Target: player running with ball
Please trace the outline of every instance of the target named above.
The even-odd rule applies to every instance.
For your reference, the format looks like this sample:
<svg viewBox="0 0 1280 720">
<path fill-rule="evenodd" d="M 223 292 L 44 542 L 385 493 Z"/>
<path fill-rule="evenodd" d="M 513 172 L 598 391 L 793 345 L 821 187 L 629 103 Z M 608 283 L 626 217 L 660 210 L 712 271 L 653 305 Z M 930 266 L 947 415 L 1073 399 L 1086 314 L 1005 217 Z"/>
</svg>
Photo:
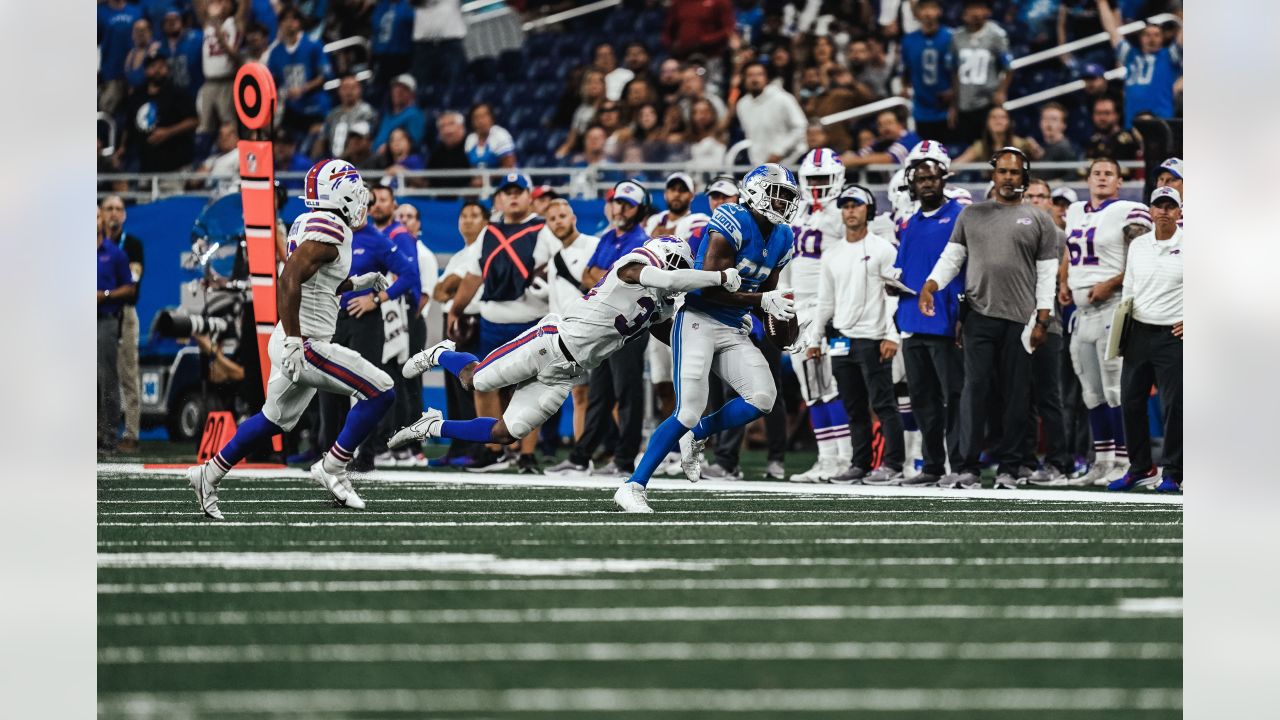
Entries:
<svg viewBox="0 0 1280 720">
<path fill-rule="evenodd" d="M 707 226 L 694 267 L 709 272 L 736 268 L 741 277 L 741 293 L 724 286 L 689 292 L 671 325 L 676 389 L 676 412 L 656 428 L 634 473 L 615 493 L 614 500 L 625 512 L 652 513 L 646 494 L 647 483 L 668 452 L 680 442 L 682 467 L 690 481 L 700 479 L 702 449 L 708 436 L 728 428 L 743 425 L 773 410 L 777 392 L 769 366 L 760 351 L 751 343 L 749 310 L 757 306 L 778 320 L 794 319 L 794 301 L 785 290 L 776 289 L 779 273 L 792 257 L 794 236 L 791 225 L 799 205 L 799 191 L 794 175 L 784 167 L 770 163 L 755 168 L 743 178 L 742 189 L 743 204 L 727 203 L 717 208 Z M 707 405 L 709 373 L 713 370 L 740 395 L 706 418 L 701 417 Z"/>
<path fill-rule="evenodd" d="M 619 259 L 590 292 L 572 304 L 563 317 L 549 313 L 536 326 L 494 350 L 482 360 L 468 353 L 456 352 L 454 342 L 445 340 L 411 357 L 402 369 L 404 377 L 413 378 L 438 365 L 457 377 L 466 390 L 494 391 L 508 386 L 516 389 L 502 418 L 484 417 L 463 421 L 445 420 L 439 410 L 429 408 L 418 421 L 398 431 L 389 442 L 390 449 L 430 436 L 507 445 L 523 437 L 551 417 L 564 402 L 578 376 L 598 366 L 632 340 L 673 316 L 677 293 L 703 288 L 718 288 L 731 293 L 741 284 L 738 270 L 732 267 L 712 271 L 690 269 L 694 259 L 688 241 L 665 235 L 648 241 Z"/>
<path fill-rule="evenodd" d="M 335 331 L 341 293 L 366 289 L 383 290 L 388 286 L 385 277 L 376 271 L 348 278 L 352 257 L 352 231 L 364 227 L 370 202 L 368 192 L 358 171 L 344 160 L 322 160 L 306 174 L 303 201 L 312 210 L 297 217 L 287 237 L 289 255 L 278 281 L 277 309 L 280 319 L 270 339 L 268 349 L 271 367 L 263 410 L 240 425 L 234 437 L 209 461 L 186 472 L 206 517 L 223 520 L 218 504 L 219 482 L 257 441 L 292 430 L 318 389 L 358 398 L 334 444 L 310 470 L 311 478 L 327 490 L 335 502 L 358 510 L 366 507 L 348 479 L 347 468 L 354 451 L 395 403 L 392 378 L 351 349 L 329 342 Z"/>
</svg>

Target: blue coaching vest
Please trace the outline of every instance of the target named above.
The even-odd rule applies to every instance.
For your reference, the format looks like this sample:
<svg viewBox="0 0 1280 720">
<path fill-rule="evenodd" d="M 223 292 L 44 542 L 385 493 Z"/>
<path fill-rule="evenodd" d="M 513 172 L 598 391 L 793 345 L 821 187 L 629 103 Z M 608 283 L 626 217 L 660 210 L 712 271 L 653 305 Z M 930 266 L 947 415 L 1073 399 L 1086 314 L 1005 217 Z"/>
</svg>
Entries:
<svg viewBox="0 0 1280 720">
<path fill-rule="evenodd" d="M 735 249 L 735 264 L 743 280 L 739 292 L 759 292 L 759 288 L 775 269 L 781 269 L 790 261 L 793 252 L 794 234 L 792 228 L 785 224 L 775 224 L 767 241 L 763 236 L 751 212 L 741 204 L 726 203 L 716 209 L 706 227 L 695 260 L 694 268 L 702 270 L 709 245 L 706 239 L 712 230 L 727 239 Z M 686 293 L 686 305 L 695 308 L 722 323 L 734 327 L 741 326 L 750 308 L 725 305 L 704 299 L 700 289 Z"/>
<path fill-rule="evenodd" d="M 522 223 L 493 223 L 487 226 L 481 248 L 480 261 L 484 286 L 484 299 L 492 301 L 509 301 L 521 298 L 532 277 L 535 266 L 534 255 L 538 234 L 545 224 L 542 218 L 536 215 L 532 215 Z"/>
</svg>

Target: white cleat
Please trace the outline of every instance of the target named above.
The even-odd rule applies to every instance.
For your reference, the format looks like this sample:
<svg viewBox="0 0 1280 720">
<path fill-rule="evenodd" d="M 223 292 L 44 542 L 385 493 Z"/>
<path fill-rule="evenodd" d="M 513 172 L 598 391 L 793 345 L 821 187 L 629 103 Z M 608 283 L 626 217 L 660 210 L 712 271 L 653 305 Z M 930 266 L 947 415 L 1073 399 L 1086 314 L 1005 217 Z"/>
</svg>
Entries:
<svg viewBox="0 0 1280 720">
<path fill-rule="evenodd" d="M 347 505 L 349 481 L 344 485 L 343 477 L 326 472 L 323 467 L 323 457 L 310 467 L 310 476 L 317 484 L 326 489 L 337 505 Z M 343 475 L 347 475 L 344 470 Z"/>
<path fill-rule="evenodd" d="M 676 476 L 684 474 L 680 461 L 680 453 L 674 451 L 669 453 L 658 468 L 656 474 L 667 476 Z"/>
<path fill-rule="evenodd" d="M 341 484 L 347 494 L 344 505 L 352 509 L 361 510 L 365 509 L 366 505 L 365 501 L 358 495 L 351 482 L 349 473 L 344 470 L 338 477 Z"/>
<path fill-rule="evenodd" d="M 1095 461 L 1084 475 L 1074 481 L 1072 485 L 1083 486 L 1097 485 L 1106 486 L 1110 481 L 1106 478 L 1111 468 L 1111 463 L 1100 461 Z"/>
<path fill-rule="evenodd" d="M 614 494 L 614 501 L 623 512 L 630 513 L 654 513 L 653 509 L 648 505 L 646 488 L 638 483 L 629 481 L 623 483 Z"/>
<path fill-rule="evenodd" d="M 209 518 L 217 520 L 224 520 L 224 515 L 219 511 L 217 494 L 218 488 L 218 481 L 209 476 L 207 463 L 201 465 L 188 468 L 187 473 L 188 481 L 196 495 L 204 515 Z"/>
<path fill-rule="evenodd" d="M 1100 483 L 1096 483 L 1104 486 L 1123 477 L 1128 472 L 1128 461 L 1123 462 L 1113 462 L 1109 470 Z"/>
<path fill-rule="evenodd" d="M 701 469 L 704 461 L 703 452 L 707 440 L 697 440 L 693 438 L 692 430 L 682 435 L 679 441 L 681 458 L 680 465 L 686 477 L 692 482 L 697 482 L 701 477 Z"/>
<path fill-rule="evenodd" d="M 437 366 L 440 354 L 446 351 L 455 351 L 456 347 L 454 341 L 446 339 L 410 357 L 404 364 L 402 368 L 403 378 L 410 379 L 418 376 Z"/>
<path fill-rule="evenodd" d="M 428 408 L 417 421 L 397 431 L 388 441 L 388 448 L 393 450 L 411 443 L 418 442 L 427 437 L 440 437 L 443 420 L 442 412 L 433 408 Z"/>
<path fill-rule="evenodd" d="M 839 475 L 844 469 L 837 458 L 829 457 L 824 457 L 818 459 L 810 469 L 802 473 L 792 475 L 788 481 L 799 483 L 820 483 L 829 481 L 833 477 Z"/>
</svg>

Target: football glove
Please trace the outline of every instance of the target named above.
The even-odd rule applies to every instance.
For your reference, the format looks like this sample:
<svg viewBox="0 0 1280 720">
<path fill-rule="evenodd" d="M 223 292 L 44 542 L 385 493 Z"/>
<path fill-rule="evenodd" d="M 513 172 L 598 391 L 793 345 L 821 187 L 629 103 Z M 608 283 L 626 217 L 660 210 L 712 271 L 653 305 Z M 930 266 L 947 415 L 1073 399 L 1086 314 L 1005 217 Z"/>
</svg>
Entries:
<svg viewBox="0 0 1280 720">
<path fill-rule="evenodd" d="M 372 289 L 376 294 L 388 288 L 390 284 L 386 276 L 379 272 L 371 272 L 358 275 L 350 278 L 352 287 L 352 291 L 357 292 Z"/>
<path fill-rule="evenodd" d="M 303 368 L 306 361 L 304 352 L 303 341 L 300 337 L 285 337 L 283 344 L 283 351 L 280 361 L 281 370 L 291 381 L 298 382 Z"/>
<path fill-rule="evenodd" d="M 729 268 L 721 271 L 724 275 L 724 279 L 720 286 L 725 290 L 729 292 L 735 292 L 741 287 L 742 281 L 741 277 L 737 268 Z"/>
<path fill-rule="evenodd" d="M 788 297 L 785 293 L 791 293 L 791 290 L 776 289 L 764 293 L 761 299 L 761 308 L 771 316 L 778 320 L 786 321 L 795 317 L 795 303 L 793 297 Z"/>
</svg>

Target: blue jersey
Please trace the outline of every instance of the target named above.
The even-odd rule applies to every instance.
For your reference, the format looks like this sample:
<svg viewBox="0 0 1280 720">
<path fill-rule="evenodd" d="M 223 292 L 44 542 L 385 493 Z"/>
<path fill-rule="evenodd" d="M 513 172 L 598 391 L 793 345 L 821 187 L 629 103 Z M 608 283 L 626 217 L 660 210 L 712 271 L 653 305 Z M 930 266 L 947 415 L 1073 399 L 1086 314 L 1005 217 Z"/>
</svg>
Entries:
<svg viewBox="0 0 1280 720">
<path fill-rule="evenodd" d="M 186 91 L 193 100 L 196 96 L 199 88 L 203 83 L 202 49 L 203 43 L 203 31 L 196 29 L 187 29 L 176 43 L 171 44 L 167 37 L 162 40 L 162 49 L 169 56 L 170 76 L 174 86 Z"/>
<path fill-rule="evenodd" d="M 1181 47 L 1176 44 L 1169 45 L 1152 54 L 1143 53 L 1124 39 L 1116 47 L 1116 56 L 1119 63 L 1126 67 L 1127 73 L 1125 82 L 1124 127 L 1131 128 L 1134 115 L 1148 110 L 1161 118 L 1172 118 L 1175 112 L 1173 86 L 1182 73 Z"/>
<path fill-rule="evenodd" d="M 704 232 L 704 241 L 700 244 L 694 267 L 702 270 L 709 245 L 706 239 L 712 230 L 724 237 L 735 249 L 735 265 L 742 279 L 740 292 L 756 292 L 773 271 L 785 267 L 792 257 L 794 236 L 791 226 L 784 224 L 775 224 L 768 238 L 764 238 L 752 213 L 745 206 L 728 202 L 716 208 Z M 741 327 L 750 308 L 725 305 L 704 299 L 700 289 L 686 293 L 686 304 L 729 326 Z"/>
<path fill-rule="evenodd" d="M 372 55 L 376 56 L 399 55 L 408 55 L 412 53 L 414 11 L 407 0 L 379 0 L 373 11 Z"/>
<path fill-rule="evenodd" d="M 642 223 L 638 223 L 628 231 L 620 235 L 615 228 L 611 227 L 601 236 L 593 254 L 587 263 L 587 267 L 593 267 L 608 271 L 618 259 L 636 249 L 649 239 L 643 228 Z"/>
<path fill-rule="evenodd" d="M 950 240 L 956 221 L 964 207 L 955 199 L 951 199 L 930 216 L 919 210 L 898 226 L 899 248 L 895 266 L 902 269 L 901 283 L 918 292 L 922 288 Z M 964 271 L 934 295 L 936 314 L 932 317 L 924 316 L 916 302 L 899 302 L 896 314 L 896 323 L 901 332 L 953 337 L 958 322 L 959 299 L 964 290 Z"/>
<path fill-rule="evenodd" d="M 913 116 L 918 122 L 941 122 L 947 119 L 948 105 L 940 99 L 940 94 L 951 89 L 953 68 L 952 43 L 952 34 L 950 29 L 943 27 L 930 37 L 920 31 L 911 32 L 902 39 L 902 55 L 905 74 L 909 77 L 913 94 Z"/>
<path fill-rule="evenodd" d="M 119 79 L 124 76 L 124 65 L 126 57 L 133 45 L 132 38 L 132 25 L 144 15 L 142 11 L 137 5 L 129 4 L 118 10 L 113 9 L 104 3 L 97 7 L 97 39 L 100 52 L 100 63 L 99 70 L 102 80 L 107 81 Z"/>
<path fill-rule="evenodd" d="M 372 222 L 367 222 L 362 228 L 352 232 L 352 253 L 349 277 L 375 271 L 383 273 L 392 273 L 397 275 L 397 282 L 387 289 L 388 296 L 394 298 L 404 294 L 411 284 L 417 282 L 418 272 L 416 266 L 411 263 L 408 257 L 396 251 L 395 247 L 385 234 L 378 230 Z M 352 298 L 372 293 L 371 289 L 344 293 L 341 300 L 341 307 L 345 308 Z M 412 288 L 420 291 L 420 285 Z"/>
<path fill-rule="evenodd" d="M 104 240 L 97 248 L 97 291 L 109 291 L 133 283 L 128 257 L 119 247 L 109 240 Z M 97 313 L 100 318 L 116 314 L 126 302 L 122 300 L 108 299 L 97 305 Z"/>
<path fill-rule="evenodd" d="M 410 312 L 416 315 L 419 302 L 421 298 L 421 285 L 418 261 L 417 239 L 407 229 L 402 223 L 393 220 L 383 232 L 391 242 L 395 251 L 408 259 L 413 272 L 400 275 L 392 288 L 388 290 L 389 296 L 398 296 L 392 290 L 403 281 L 408 287 L 400 293 L 407 291 L 413 305 Z"/>
<path fill-rule="evenodd" d="M 329 78 L 332 73 L 320 43 L 301 33 L 297 45 L 289 49 L 282 38 L 271 46 L 266 64 L 274 77 L 280 97 L 285 98 L 289 90 L 302 87 L 317 77 Z M 286 107 L 306 116 L 322 116 L 328 112 L 330 101 L 322 88 L 317 88 L 295 100 L 285 99 Z"/>
</svg>

